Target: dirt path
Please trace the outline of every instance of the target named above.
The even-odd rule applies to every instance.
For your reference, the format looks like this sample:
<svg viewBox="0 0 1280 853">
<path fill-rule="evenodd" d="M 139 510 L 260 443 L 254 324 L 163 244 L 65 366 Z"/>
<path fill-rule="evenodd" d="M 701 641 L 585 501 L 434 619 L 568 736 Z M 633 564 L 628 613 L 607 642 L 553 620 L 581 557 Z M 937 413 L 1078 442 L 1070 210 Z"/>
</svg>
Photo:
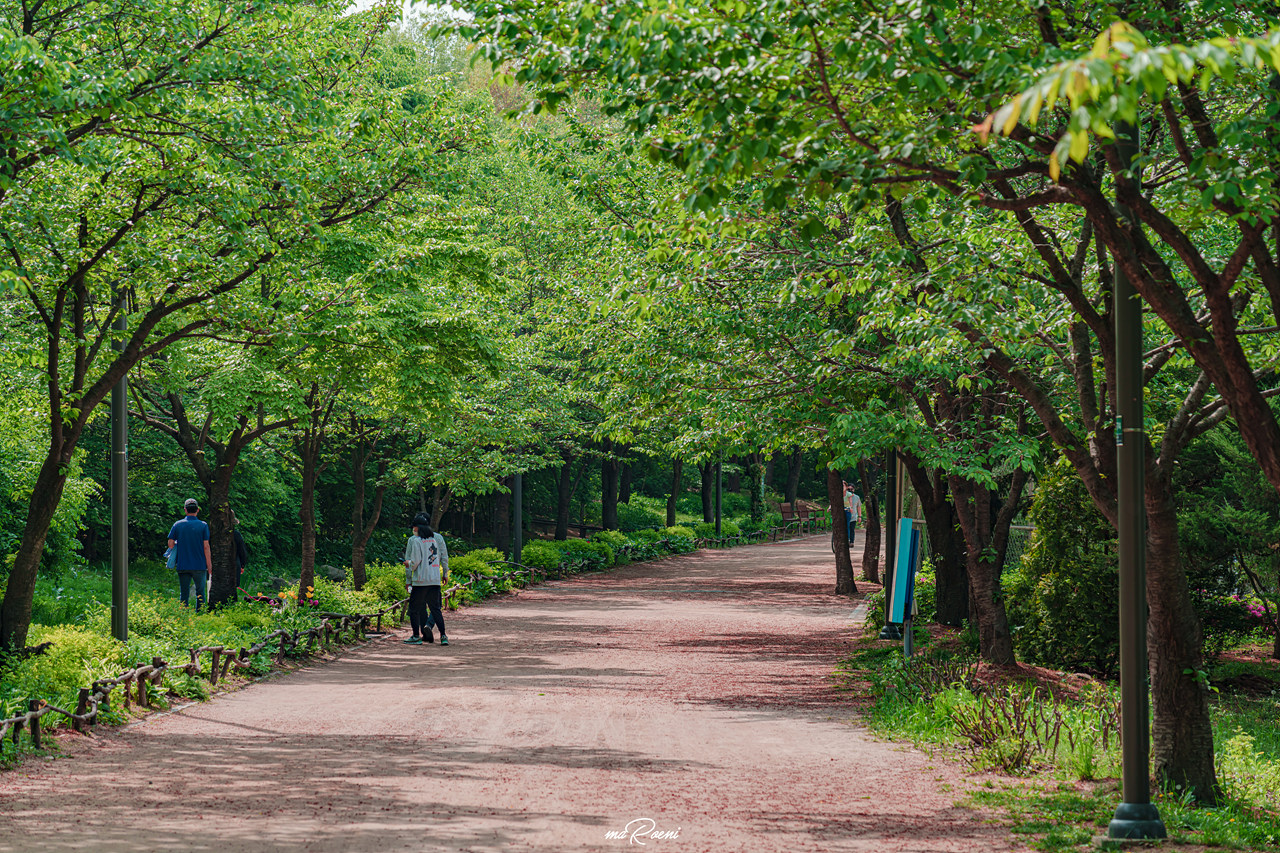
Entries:
<svg viewBox="0 0 1280 853">
<path fill-rule="evenodd" d="M 543 586 L 446 616 L 453 646 L 405 646 L 395 640 L 374 641 L 344 657 L 96 738 L 73 759 L 33 763 L 0 777 L 0 851 L 525 851 L 601 851 L 644 848 L 651 851 L 951 851 L 1016 849 L 1006 832 L 972 812 L 952 807 L 955 770 L 913 751 L 875 742 L 850 724 L 851 713 L 828 677 L 851 636 L 851 604 L 828 593 L 832 583 L 828 540 L 814 540 L 701 553 Z M 650 820 L 655 833 L 620 839 L 606 834 L 643 829 Z"/>
</svg>

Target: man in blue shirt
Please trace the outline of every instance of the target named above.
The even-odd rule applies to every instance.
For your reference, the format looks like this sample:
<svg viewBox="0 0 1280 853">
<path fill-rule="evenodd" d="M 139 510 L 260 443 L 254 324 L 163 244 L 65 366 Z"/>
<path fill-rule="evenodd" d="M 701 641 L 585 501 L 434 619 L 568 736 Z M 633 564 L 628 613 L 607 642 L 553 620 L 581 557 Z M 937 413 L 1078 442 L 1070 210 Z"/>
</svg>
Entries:
<svg viewBox="0 0 1280 853">
<path fill-rule="evenodd" d="M 196 586 L 197 610 L 205 606 L 207 582 L 212 565 L 209 526 L 197 517 L 199 509 L 198 503 L 193 497 L 185 501 L 185 518 L 174 523 L 169 534 L 168 543 L 170 548 L 176 548 L 176 568 L 180 582 L 180 599 L 183 605 L 188 605 L 192 583 Z"/>
</svg>

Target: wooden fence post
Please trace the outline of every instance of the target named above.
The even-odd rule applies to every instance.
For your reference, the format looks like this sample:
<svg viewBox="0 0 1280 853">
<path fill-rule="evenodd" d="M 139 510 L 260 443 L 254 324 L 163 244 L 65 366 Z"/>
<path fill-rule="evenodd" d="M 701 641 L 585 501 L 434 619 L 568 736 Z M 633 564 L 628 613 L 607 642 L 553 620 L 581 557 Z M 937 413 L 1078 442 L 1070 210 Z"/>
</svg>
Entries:
<svg viewBox="0 0 1280 853">
<path fill-rule="evenodd" d="M 89 701 L 92 691 L 88 688 L 81 688 L 79 692 L 76 713 L 76 717 L 81 717 L 88 711 Z M 84 722 L 78 718 L 73 718 L 72 722 L 74 731 L 83 731 Z"/>
<path fill-rule="evenodd" d="M 39 716 L 34 716 L 30 722 L 30 731 L 33 747 L 36 749 L 42 749 L 41 736 L 41 726 Z M 43 703 L 37 699 L 30 699 L 27 704 L 29 712 L 38 712 Z"/>
</svg>

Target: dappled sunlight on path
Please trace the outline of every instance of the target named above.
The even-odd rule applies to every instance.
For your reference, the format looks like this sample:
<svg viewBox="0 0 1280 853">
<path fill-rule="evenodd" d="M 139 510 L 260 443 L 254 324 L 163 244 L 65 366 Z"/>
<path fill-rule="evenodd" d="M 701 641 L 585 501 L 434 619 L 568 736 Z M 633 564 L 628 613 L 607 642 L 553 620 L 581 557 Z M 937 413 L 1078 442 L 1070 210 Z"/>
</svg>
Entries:
<svg viewBox="0 0 1280 853">
<path fill-rule="evenodd" d="M 851 600 L 834 595 L 829 542 L 817 539 L 696 554 L 543 585 L 447 616 L 453 646 L 404 646 L 394 638 L 372 642 L 339 658 L 78 744 L 69 760 L 32 763 L 0 777 L 0 851 L 261 851 L 502 850 L 575 851 L 634 849 L 625 838 L 606 837 L 642 817 L 679 837 L 649 837 L 645 849 L 674 851 L 944 851 L 1016 849 L 1005 831 L 952 804 L 956 771 L 915 752 L 874 742 L 853 725 L 848 699 L 829 676 L 854 637 Z"/>
</svg>

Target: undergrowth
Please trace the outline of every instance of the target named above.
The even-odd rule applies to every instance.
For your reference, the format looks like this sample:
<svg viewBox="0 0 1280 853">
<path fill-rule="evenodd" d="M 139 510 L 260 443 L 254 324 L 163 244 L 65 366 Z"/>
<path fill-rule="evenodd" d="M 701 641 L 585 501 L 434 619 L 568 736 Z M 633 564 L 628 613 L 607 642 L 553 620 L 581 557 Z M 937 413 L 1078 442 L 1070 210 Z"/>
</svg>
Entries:
<svg viewBox="0 0 1280 853">
<path fill-rule="evenodd" d="M 1014 821 L 1014 831 L 1032 836 L 1037 850 L 1072 850 L 1103 833 L 1120 800 L 1117 779 L 1120 773 L 1119 704 L 1116 685 L 1083 677 L 1065 679 L 1050 690 L 1040 683 L 1024 681 L 984 683 L 973 657 L 931 645 L 906 662 L 899 646 L 864 638 L 839 673 L 855 689 L 865 685 L 871 702 L 863 715 L 881 735 L 948 752 L 977 770 L 993 772 L 1009 780 L 1003 784 L 988 780 L 971 795 L 974 805 L 1002 808 Z M 1203 809 L 1177 791 L 1158 792 L 1157 803 L 1171 839 L 1217 848 L 1255 850 L 1280 849 L 1280 691 L 1217 694 L 1213 707 L 1217 766 L 1223 793 L 1222 805 Z M 1277 682 L 1277 666 L 1232 661 L 1209 675 L 1225 683 L 1243 678 L 1256 685 Z"/>
</svg>

